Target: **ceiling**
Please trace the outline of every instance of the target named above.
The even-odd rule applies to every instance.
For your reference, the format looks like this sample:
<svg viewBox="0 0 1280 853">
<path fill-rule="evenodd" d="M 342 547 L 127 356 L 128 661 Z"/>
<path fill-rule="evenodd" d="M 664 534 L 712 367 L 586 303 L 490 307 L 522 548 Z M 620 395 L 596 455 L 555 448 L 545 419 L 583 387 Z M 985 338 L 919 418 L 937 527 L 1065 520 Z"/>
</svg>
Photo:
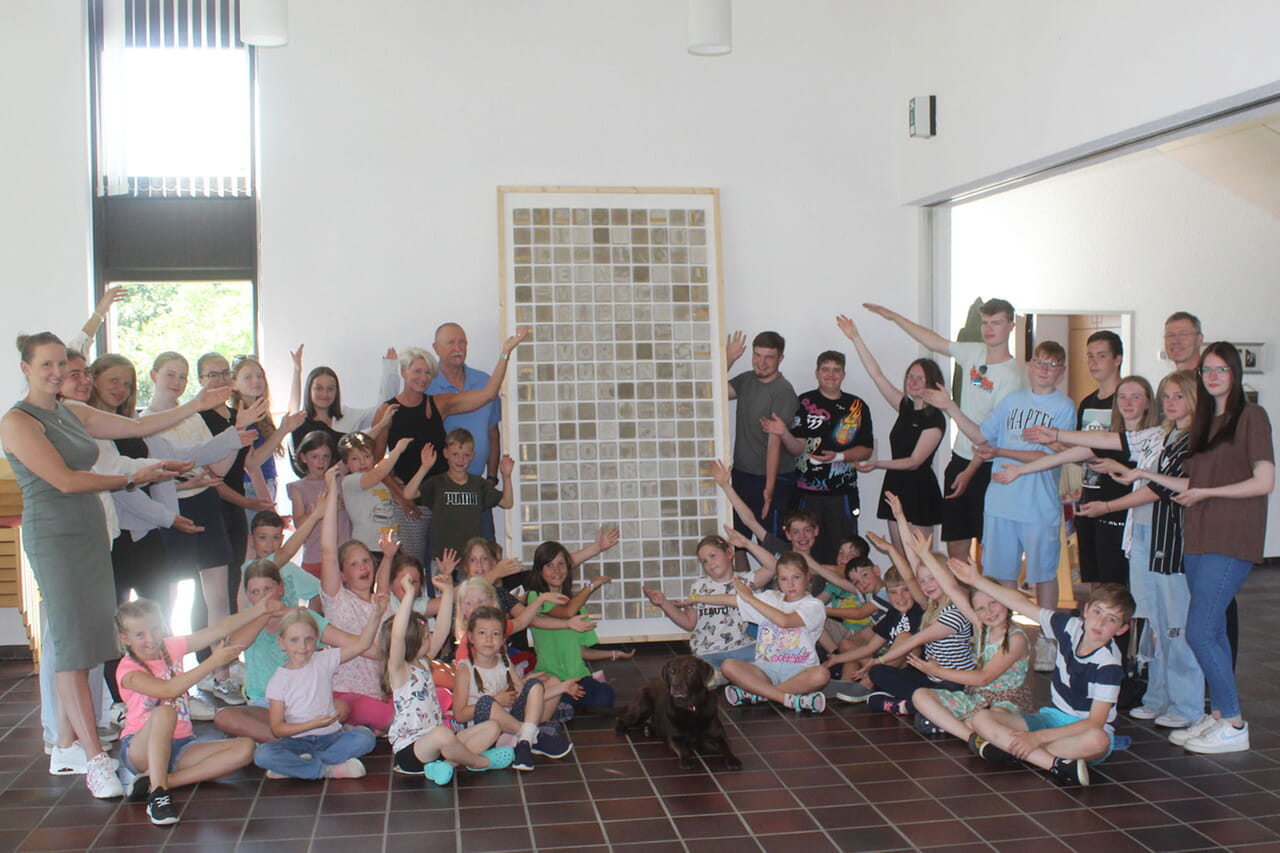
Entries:
<svg viewBox="0 0 1280 853">
<path fill-rule="evenodd" d="M 1280 217 L 1280 114 L 1242 122 L 1157 146 L 1156 150 L 1276 217 Z"/>
</svg>

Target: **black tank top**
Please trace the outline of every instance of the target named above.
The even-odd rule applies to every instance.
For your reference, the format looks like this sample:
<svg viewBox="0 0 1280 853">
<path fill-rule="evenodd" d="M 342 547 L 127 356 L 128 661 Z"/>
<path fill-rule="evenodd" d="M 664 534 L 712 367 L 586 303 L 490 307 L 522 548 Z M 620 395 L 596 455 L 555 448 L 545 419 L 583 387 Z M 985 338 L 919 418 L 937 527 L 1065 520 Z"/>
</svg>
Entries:
<svg viewBox="0 0 1280 853">
<path fill-rule="evenodd" d="M 387 448 L 391 448 L 403 438 L 409 438 L 413 441 L 396 462 L 393 472 L 404 483 L 411 479 L 421 465 L 421 452 L 425 444 L 429 442 L 436 448 L 437 459 L 428 476 L 440 473 L 448 468 L 443 455 L 446 433 L 443 420 L 435 406 L 433 396 L 425 395 L 421 404 L 411 407 L 400 404 L 394 397 L 386 403 L 399 405 L 388 429 Z"/>
</svg>

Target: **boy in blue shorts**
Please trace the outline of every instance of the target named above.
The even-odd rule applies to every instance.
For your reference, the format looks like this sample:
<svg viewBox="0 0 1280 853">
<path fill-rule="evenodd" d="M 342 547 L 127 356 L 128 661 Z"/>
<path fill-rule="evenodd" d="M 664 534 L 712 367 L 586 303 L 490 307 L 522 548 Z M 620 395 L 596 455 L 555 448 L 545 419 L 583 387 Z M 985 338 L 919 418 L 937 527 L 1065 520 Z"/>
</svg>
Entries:
<svg viewBox="0 0 1280 853">
<path fill-rule="evenodd" d="M 996 599 L 1010 609 L 1038 619 L 1045 634 L 1056 638 L 1058 652 L 1050 687 L 1052 706 L 1040 708 L 1039 713 L 1024 715 L 1001 709 L 982 709 L 969 721 L 975 732 L 969 739 L 970 750 L 979 757 L 1001 763 L 1026 762 L 1048 771 L 1060 785 L 1089 785 L 1088 765 L 1103 762 L 1114 746 L 1113 722 L 1124 672 L 1121 654 L 1113 640 L 1127 632 L 1136 603 L 1126 588 L 1115 583 L 1097 586 L 1081 618 L 1034 606 L 1027 598 L 980 575 L 972 564 L 951 560 L 951 567 L 957 578 Z"/>
<path fill-rule="evenodd" d="M 1069 430 L 1077 416 L 1074 402 L 1055 388 L 1065 371 L 1066 355 L 1061 345 L 1051 340 L 1038 344 L 1028 367 L 1030 387 L 1010 393 L 1001 400 L 980 427 L 963 414 L 945 390 L 925 393 L 926 402 L 946 411 L 975 446 L 976 453 L 999 458 L 993 468 L 992 481 L 985 498 L 983 537 L 983 572 L 1008 587 L 1015 587 L 1025 554 L 1027 581 L 1034 585 L 1039 606 L 1054 609 L 1058 599 L 1056 575 L 1059 560 L 1062 507 L 1056 470 L 1018 478 L 1011 483 L 1001 482 L 999 474 L 1006 460 L 1025 463 L 1051 453 L 1054 449 L 1022 439 L 1023 429 L 1036 425 Z"/>
</svg>

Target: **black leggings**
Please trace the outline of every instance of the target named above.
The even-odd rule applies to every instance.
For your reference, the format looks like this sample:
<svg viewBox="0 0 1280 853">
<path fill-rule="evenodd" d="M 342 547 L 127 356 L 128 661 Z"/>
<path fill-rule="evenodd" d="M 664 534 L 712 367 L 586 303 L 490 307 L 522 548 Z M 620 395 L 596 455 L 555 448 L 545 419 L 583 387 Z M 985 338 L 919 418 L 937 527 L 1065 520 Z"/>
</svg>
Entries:
<svg viewBox="0 0 1280 853">
<path fill-rule="evenodd" d="M 913 714 L 917 711 L 910 699 L 916 690 L 922 687 L 945 690 L 964 690 L 963 685 L 948 681 L 935 681 L 920 671 L 910 666 L 899 668 L 878 663 L 870 669 L 869 675 L 877 690 L 890 693 L 896 700 L 905 700 L 908 712 Z"/>
</svg>

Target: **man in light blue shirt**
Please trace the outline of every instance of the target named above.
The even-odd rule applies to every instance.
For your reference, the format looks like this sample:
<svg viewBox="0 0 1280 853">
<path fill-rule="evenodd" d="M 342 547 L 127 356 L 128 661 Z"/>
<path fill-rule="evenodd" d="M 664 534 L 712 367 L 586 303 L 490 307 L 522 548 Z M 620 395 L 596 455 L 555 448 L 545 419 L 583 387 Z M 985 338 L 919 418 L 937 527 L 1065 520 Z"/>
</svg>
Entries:
<svg viewBox="0 0 1280 853">
<path fill-rule="evenodd" d="M 427 389 L 428 395 L 483 389 L 489 380 L 489 374 L 466 365 L 468 341 L 464 329 L 456 323 L 443 323 L 436 331 L 433 347 L 438 358 L 440 370 Z M 501 419 L 500 399 L 496 399 L 474 411 L 447 417 L 444 424 L 446 432 L 463 427 L 471 433 L 475 442 L 475 457 L 468 469 L 468 473 L 487 477 L 489 482 L 496 485 L 498 481 L 498 463 L 500 455 L 500 437 L 499 426 Z M 480 530 L 484 538 L 494 541 L 495 533 L 492 509 L 486 509 L 482 516 Z"/>
</svg>

